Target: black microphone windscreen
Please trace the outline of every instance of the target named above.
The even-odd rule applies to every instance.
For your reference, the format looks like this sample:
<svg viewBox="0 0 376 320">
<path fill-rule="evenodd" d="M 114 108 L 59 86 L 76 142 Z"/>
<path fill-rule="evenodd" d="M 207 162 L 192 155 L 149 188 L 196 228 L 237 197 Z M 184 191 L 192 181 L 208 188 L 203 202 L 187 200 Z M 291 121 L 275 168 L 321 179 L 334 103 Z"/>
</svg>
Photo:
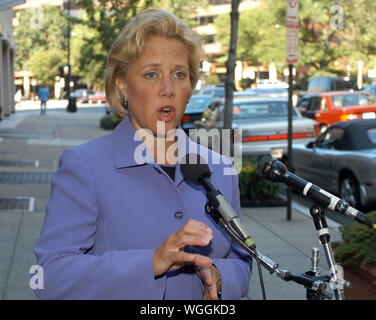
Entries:
<svg viewBox="0 0 376 320">
<path fill-rule="evenodd" d="M 185 178 L 197 185 L 201 184 L 201 179 L 205 177 L 210 179 L 211 174 L 210 169 L 206 161 L 200 155 L 196 154 L 187 154 L 180 163 L 180 167 L 181 171 Z"/>
<path fill-rule="evenodd" d="M 256 169 L 260 176 L 267 180 L 274 182 L 281 182 L 285 180 L 285 178 L 284 174 L 288 171 L 286 167 L 283 163 L 272 157 L 268 156 L 263 156 L 259 161 L 257 165 L 257 169 Z"/>
<path fill-rule="evenodd" d="M 273 158 L 270 156 L 264 156 L 258 161 L 256 170 L 260 176 L 265 177 L 268 166 L 270 166 L 270 161 L 275 158 Z"/>
</svg>

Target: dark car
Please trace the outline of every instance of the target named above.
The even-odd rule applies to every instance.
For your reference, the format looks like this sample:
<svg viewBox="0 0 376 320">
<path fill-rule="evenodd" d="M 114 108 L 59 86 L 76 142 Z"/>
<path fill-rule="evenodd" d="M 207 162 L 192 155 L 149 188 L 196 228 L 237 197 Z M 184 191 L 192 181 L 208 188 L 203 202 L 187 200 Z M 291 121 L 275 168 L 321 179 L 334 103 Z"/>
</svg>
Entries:
<svg viewBox="0 0 376 320">
<path fill-rule="evenodd" d="M 314 93 L 321 92 L 338 91 L 354 89 L 354 84 L 352 81 L 339 78 L 340 77 L 313 77 L 315 78 L 310 78 L 308 81 L 308 91 Z"/>
<path fill-rule="evenodd" d="M 304 95 L 321 93 L 325 92 L 340 91 L 345 91 L 352 90 L 356 89 L 356 84 L 354 80 L 347 80 L 337 77 L 313 77 L 308 79 L 306 91 L 299 92 L 299 97 L 298 104 L 300 100 Z"/>
<path fill-rule="evenodd" d="M 293 145 L 294 168 L 296 174 L 326 190 L 335 194 L 347 201 L 350 205 L 359 209 L 363 207 L 375 206 L 376 202 L 376 119 L 360 119 L 344 122 L 338 122 L 332 125 L 313 142 L 303 145 Z"/>
<path fill-rule="evenodd" d="M 192 95 L 188 103 L 181 121 L 181 126 L 186 133 L 187 131 L 187 135 L 190 128 L 192 130 L 194 121 L 200 119 L 203 113 L 212 101 L 216 99 L 214 96 L 206 95 Z"/>
<path fill-rule="evenodd" d="M 339 91 L 335 92 L 329 92 L 304 96 L 297 105 L 297 107 L 303 116 L 314 119 L 319 123 L 321 132 L 325 131 L 328 125 L 340 121 L 345 121 L 364 118 L 365 119 L 372 118 L 376 118 L 376 99 L 367 93 L 359 91 L 355 92 L 345 91 Z"/>
<path fill-rule="evenodd" d="M 365 87 L 364 86 L 363 91 L 364 91 L 370 94 L 375 98 L 376 98 L 376 85 L 369 85 Z"/>
</svg>

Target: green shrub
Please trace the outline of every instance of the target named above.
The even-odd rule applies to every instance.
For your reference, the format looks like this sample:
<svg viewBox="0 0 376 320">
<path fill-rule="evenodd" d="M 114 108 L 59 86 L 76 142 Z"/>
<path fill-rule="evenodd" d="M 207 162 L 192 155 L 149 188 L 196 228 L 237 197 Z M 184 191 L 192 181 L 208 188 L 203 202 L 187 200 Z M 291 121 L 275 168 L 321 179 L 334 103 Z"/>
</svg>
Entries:
<svg viewBox="0 0 376 320">
<path fill-rule="evenodd" d="M 269 182 L 265 180 L 257 173 L 256 168 L 256 164 L 248 160 L 243 163 L 242 169 L 239 175 L 239 182 L 240 196 L 241 200 L 249 200 L 257 202 L 267 201 L 272 200 L 279 200 L 277 193 L 279 189 L 279 185 L 274 183 Z"/>
<path fill-rule="evenodd" d="M 356 222 L 354 225 L 340 227 L 340 232 L 341 232 L 343 241 L 335 252 L 335 259 L 345 267 L 360 267 L 369 265 L 376 266 L 376 231 L 366 226 Z M 371 219 L 376 220 L 376 210 L 367 214 Z"/>
<path fill-rule="evenodd" d="M 121 120 L 122 119 L 120 119 L 114 115 L 109 115 L 107 116 L 103 116 L 100 121 L 100 127 L 106 130 L 113 130 L 118 124 Z"/>
<path fill-rule="evenodd" d="M 219 76 L 215 74 L 210 74 L 206 77 L 205 82 L 208 85 L 213 85 L 220 84 L 221 81 L 220 80 Z"/>
</svg>

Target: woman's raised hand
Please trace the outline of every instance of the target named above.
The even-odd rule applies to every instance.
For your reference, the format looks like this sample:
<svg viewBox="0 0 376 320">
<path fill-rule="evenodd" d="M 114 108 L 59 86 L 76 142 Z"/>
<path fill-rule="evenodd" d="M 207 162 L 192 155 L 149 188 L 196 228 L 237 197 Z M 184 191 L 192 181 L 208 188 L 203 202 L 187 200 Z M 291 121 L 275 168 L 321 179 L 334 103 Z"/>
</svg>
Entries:
<svg viewBox="0 0 376 320">
<path fill-rule="evenodd" d="M 185 265 L 190 264 L 199 267 L 209 267 L 213 263 L 209 257 L 197 254 L 185 252 L 184 249 L 185 246 L 208 246 L 213 237 L 213 233 L 211 229 L 203 223 L 195 220 L 189 220 L 182 228 L 175 233 L 169 236 L 166 241 L 161 244 L 155 251 L 153 257 L 154 274 L 156 277 L 161 275 L 168 271 L 173 271 L 179 269 Z"/>
</svg>

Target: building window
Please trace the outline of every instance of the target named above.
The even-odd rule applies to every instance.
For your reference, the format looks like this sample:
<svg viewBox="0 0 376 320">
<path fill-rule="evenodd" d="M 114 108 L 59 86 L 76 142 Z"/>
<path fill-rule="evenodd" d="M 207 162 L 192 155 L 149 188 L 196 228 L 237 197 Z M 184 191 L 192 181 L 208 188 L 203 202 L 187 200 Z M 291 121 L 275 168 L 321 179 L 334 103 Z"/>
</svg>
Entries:
<svg viewBox="0 0 376 320">
<path fill-rule="evenodd" d="M 212 16 L 208 16 L 194 17 L 194 21 L 197 27 L 198 26 L 202 26 L 214 23 L 214 19 L 218 16 L 216 15 L 210 15 Z"/>
<path fill-rule="evenodd" d="M 215 41 L 215 35 L 205 35 L 204 38 L 204 43 L 207 44 L 214 43 Z"/>
</svg>

